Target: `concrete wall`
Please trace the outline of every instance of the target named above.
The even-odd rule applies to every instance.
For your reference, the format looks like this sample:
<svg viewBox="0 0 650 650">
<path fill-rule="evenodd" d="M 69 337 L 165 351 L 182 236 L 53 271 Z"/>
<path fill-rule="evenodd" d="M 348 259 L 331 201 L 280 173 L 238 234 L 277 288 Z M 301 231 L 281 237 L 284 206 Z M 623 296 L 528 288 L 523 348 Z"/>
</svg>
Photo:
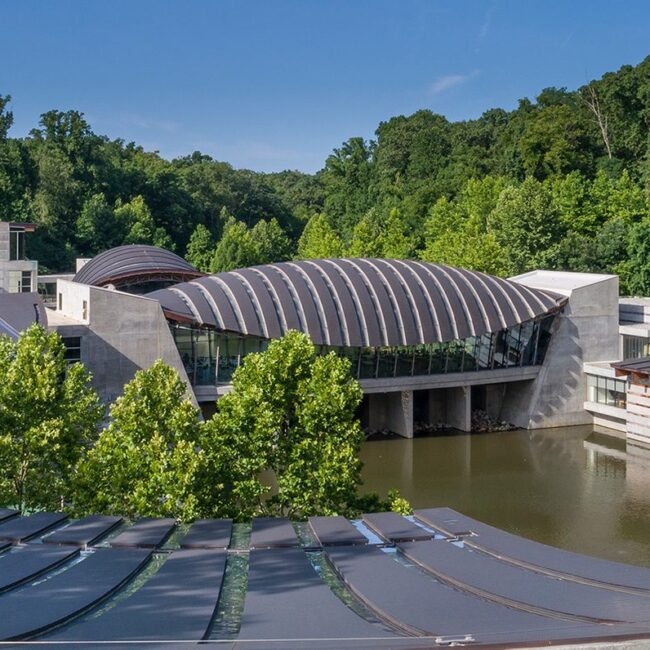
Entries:
<svg viewBox="0 0 650 650">
<path fill-rule="evenodd" d="M 413 391 L 401 391 L 382 394 L 372 394 L 368 396 L 368 425 L 371 430 L 387 430 L 407 438 L 413 438 Z"/>
<path fill-rule="evenodd" d="M 583 371 L 583 362 L 613 360 L 618 357 L 619 344 L 618 329 L 618 276 L 593 276 L 594 281 L 589 282 L 581 277 L 587 274 L 563 274 L 567 276 L 580 276 L 581 282 L 567 289 L 568 281 L 560 290 L 570 297 L 562 313 L 555 319 L 552 338 L 538 378 L 534 381 L 507 385 L 501 418 L 523 428 L 544 428 L 588 424 L 592 423 L 592 416 L 583 408 L 586 397 L 586 377 Z"/>
<path fill-rule="evenodd" d="M 57 293 L 62 295 L 62 311 L 56 313 L 71 322 L 55 326 L 62 336 L 82 336 L 81 348 L 81 359 L 93 375 L 93 383 L 104 402 L 112 401 L 122 393 L 124 384 L 131 380 L 137 370 L 151 366 L 157 359 L 161 359 L 178 371 L 182 379 L 190 384 L 159 302 L 144 297 L 61 280 L 57 284 Z M 83 318 L 83 300 L 87 301 L 87 316 Z M 196 401 L 190 389 L 191 398 Z"/>
<path fill-rule="evenodd" d="M 31 278 L 31 291 L 37 291 L 38 262 L 30 260 L 10 260 L 10 222 L 0 222 L 0 290 L 9 291 L 16 291 L 11 286 L 11 274 L 14 273 L 30 272 Z"/>
<path fill-rule="evenodd" d="M 645 445 L 650 446 L 650 386 L 634 383 L 630 383 L 628 387 L 627 398 L 626 428 L 627 440 Z"/>
</svg>

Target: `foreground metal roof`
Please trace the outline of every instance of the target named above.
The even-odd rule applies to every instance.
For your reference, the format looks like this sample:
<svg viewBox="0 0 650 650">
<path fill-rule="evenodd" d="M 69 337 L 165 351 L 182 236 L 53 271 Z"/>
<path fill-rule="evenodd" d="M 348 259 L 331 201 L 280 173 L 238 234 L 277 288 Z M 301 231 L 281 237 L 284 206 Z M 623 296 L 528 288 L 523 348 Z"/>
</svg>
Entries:
<svg viewBox="0 0 650 650">
<path fill-rule="evenodd" d="M 25 518 L 8 509 L 0 509 L 0 640 L 17 647 L 35 642 L 39 648 L 98 647 L 196 648 L 199 642 L 222 648 L 332 649 L 355 648 L 434 648 L 463 645 L 496 648 L 541 646 L 650 638 L 647 610 L 650 599 L 650 570 L 568 552 L 510 534 L 446 508 L 418 509 L 409 520 L 391 512 L 364 515 L 360 526 L 341 517 L 311 517 L 308 525 L 295 526 L 286 519 L 260 518 L 234 529 L 232 520 L 200 520 L 184 532 L 168 519 L 141 519 L 131 526 L 118 517 L 92 516 L 69 524 L 64 513 L 38 513 Z"/>
<path fill-rule="evenodd" d="M 5 335 L 17 340 L 21 331 L 28 328 L 32 323 L 40 323 L 43 327 L 47 327 L 47 314 L 41 297 L 36 292 L 24 293 L 18 293 L 0 292 L 0 335 Z"/>
<path fill-rule="evenodd" d="M 150 293 L 149 297 L 159 300 L 168 317 L 238 333 L 271 339 L 278 338 L 291 328 L 308 333 L 315 344 L 361 347 L 368 346 L 398 346 L 450 341 L 500 330 L 556 310 L 567 300 L 563 297 L 479 272 L 417 261 L 382 259 L 327 259 L 278 263 L 248 268 L 207 276 Z"/>
<path fill-rule="evenodd" d="M 92 259 L 84 265 L 74 277 L 73 281 L 100 287 L 115 283 L 136 282 L 140 278 L 144 280 L 153 279 L 159 276 L 179 282 L 204 275 L 184 259 L 173 253 L 157 247 L 146 245 L 126 245 L 107 250 Z"/>
</svg>

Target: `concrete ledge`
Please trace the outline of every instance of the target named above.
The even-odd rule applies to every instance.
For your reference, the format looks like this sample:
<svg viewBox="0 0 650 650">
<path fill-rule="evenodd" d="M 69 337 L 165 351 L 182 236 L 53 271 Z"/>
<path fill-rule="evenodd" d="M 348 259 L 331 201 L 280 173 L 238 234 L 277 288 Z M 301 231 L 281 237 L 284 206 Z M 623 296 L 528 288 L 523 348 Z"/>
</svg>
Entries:
<svg viewBox="0 0 650 650">
<path fill-rule="evenodd" d="M 541 366 L 517 367 L 463 372 L 433 375 L 370 379 L 361 379 L 360 383 L 364 393 L 383 393 L 407 390 L 421 390 L 502 383 L 531 380 L 538 376 Z"/>
</svg>

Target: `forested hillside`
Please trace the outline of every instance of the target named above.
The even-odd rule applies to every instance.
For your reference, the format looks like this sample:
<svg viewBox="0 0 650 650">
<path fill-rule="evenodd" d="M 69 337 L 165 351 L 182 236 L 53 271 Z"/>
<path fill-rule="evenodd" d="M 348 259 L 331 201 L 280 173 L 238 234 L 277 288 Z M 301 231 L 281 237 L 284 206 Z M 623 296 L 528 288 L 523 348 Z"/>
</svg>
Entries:
<svg viewBox="0 0 650 650">
<path fill-rule="evenodd" d="M 88 256 L 121 243 L 153 243 L 176 251 L 204 270 L 215 271 L 296 257 L 353 256 L 417 257 L 502 274 L 513 274 L 537 267 L 620 273 L 624 292 L 650 294 L 650 56 L 637 66 L 626 66 L 576 90 L 547 88 L 533 101 L 522 99 L 515 110 L 491 109 L 475 120 L 452 122 L 427 110 L 381 122 L 371 142 L 354 136 L 332 152 L 317 175 L 289 171 L 270 175 L 235 169 L 200 153 L 169 161 L 136 145 L 96 135 L 79 111 L 48 111 L 26 139 L 7 137 L 13 120 L 9 95 L 0 96 L 0 219 L 36 222 L 40 226 L 28 252 L 52 272 L 71 268 L 75 256 Z"/>
</svg>

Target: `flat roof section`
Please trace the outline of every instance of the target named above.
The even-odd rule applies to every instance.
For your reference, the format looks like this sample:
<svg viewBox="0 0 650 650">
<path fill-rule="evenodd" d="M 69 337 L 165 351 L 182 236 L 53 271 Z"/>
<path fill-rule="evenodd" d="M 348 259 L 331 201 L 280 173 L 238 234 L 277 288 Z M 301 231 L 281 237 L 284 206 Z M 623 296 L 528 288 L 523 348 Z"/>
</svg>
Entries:
<svg viewBox="0 0 650 650">
<path fill-rule="evenodd" d="M 309 525 L 316 538 L 322 546 L 337 545 L 346 545 L 367 544 L 368 540 L 357 528 L 344 517 L 340 516 L 319 516 L 308 518 Z"/>
<path fill-rule="evenodd" d="M 545 545 L 501 530 L 461 514 L 449 508 L 434 508 L 415 511 L 416 517 L 428 525 L 444 533 L 454 535 L 465 535 L 471 531 L 472 536 L 463 538 L 464 543 L 508 562 L 517 564 L 564 578 L 590 582 L 602 587 L 620 588 L 650 593 L 650 569 L 591 557 Z"/>
<path fill-rule="evenodd" d="M 0 556 L 0 592 L 6 591 L 33 579 L 38 576 L 59 566 L 78 554 L 79 550 L 74 548 L 49 547 L 39 544 L 25 546 L 14 552 Z"/>
<path fill-rule="evenodd" d="M 233 524 L 232 519 L 205 519 L 195 521 L 191 526 L 188 532 L 180 541 L 180 547 L 187 549 L 224 549 L 229 546 L 232 532 Z"/>
<path fill-rule="evenodd" d="M 99 616 L 75 622 L 49 635 L 46 639 L 56 641 L 110 641 L 201 640 L 206 634 L 219 598 L 225 569 L 227 553 L 223 550 L 174 550 L 161 567 L 133 594 Z"/>
<path fill-rule="evenodd" d="M 83 612 L 110 595 L 138 571 L 149 559 L 151 551 L 136 549 L 102 549 L 96 550 L 85 559 L 49 579 L 27 588 L 6 594 L 0 597 L 0 640 L 20 639 L 38 634 Z"/>
<path fill-rule="evenodd" d="M 362 520 L 365 524 L 384 539 L 392 543 L 407 541 L 428 540 L 432 539 L 434 535 L 426 530 L 394 512 L 378 513 L 364 514 Z"/>
<path fill-rule="evenodd" d="M 91 515 L 75 522 L 45 537 L 42 542 L 49 544 L 72 545 L 83 547 L 93 544 L 116 528 L 123 521 L 123 517 L 96 515 Z"/>
<path fill-rule="evenodd" d="M 174 519 L 168 518 L 148 518 L 144 517 L 136 521 L 132 526 L 110 541 L 111 547 L 127 547 L 150 548 L 156 548 L 160 546 L 164 543 L 175 527 L 176 523 Z"/>
<path fill-rule="evenodd" d="M 593 622 L 632 622 L 644 620 L 647 616 L 650 606 L 650 599 L 645 596 L 604 589 L 551 576 L 501 561 L 495 557 L 463 548 L 444 540 L 426 542 L 406 542 L 398 545 L 399 550 L 410 560 L 437 578 L 460 589 L 502 604 L 549 615 L 557 614 L 570 616 Z"/>
<path fill-rule="evenodd" d="M 511 277 L 509 280 L 530 288 L 549 291 L 558 293 L 562 295 L 570 295 L 572 291 L 618 277 L 617 275 L 605 274 L 571 272 L 542 270 L 537 270 Z"/>
<path fill-rule="evenodd" d="M 275 640 L 279 643 L 283 640 L 300 639 L 310 640 L 325 639 L 345 639 L 383 637 L 393 637 L 395 634 L 358 616 L 341 601 L 320 578 L 301 549 L 257 549 L 250 552 L 248 587 L 240 631 L 237 642 L 256 639 Z"/>
<path fill-rule="evenodd" d="M 4 521 L 19 515 L 19 511 L 13 509 L 7 508 L 0 508 L 0 522 L 4 522 Z"/>
<path fill-rule="evenodd" d="M 285 518 L 263 517 L 253 518 L 250 542 L 250 549 L 273 548 L 282 548 L 299 546 L 299 541 L 295 531 L 290 521 Z"/>
<path fill-rule="evenodd" d="M 25 541 L 44 533 L 48 530 L 67 520 L 67 514 L 59 512 L 55 513 L 40 512 L 30 516 L 13 518 L 0 525 L 0 541 L 6 541 L 15 544 Z"/>
<path fill-rule="evenodd" d="M 547 617 L 524 611 L 520 611 L 461 592 L 435 580 L 414 567 L 409 567 L 396 561 L 394 555 L 374 546 L 355 546 L 351 547 L 330 547 L 325 552 L 337 572 L 354 593 L 372 610 L 394 625 L 414 635 L 426 633 L 459 641 L 500 644 L 510 642 L 527 643 L 554 640 L 570 640 L 609 634 L 606 626 Z"/>
<path fill-rule="evenodd" d="M 640 358 L 614 362 L 610 364 L 616 370 L 616 376 L 631 376 L 633 380 L 636 378 L 647 379 L 650 375 L 650 357 L 643 357 Z"/>
</svg>

